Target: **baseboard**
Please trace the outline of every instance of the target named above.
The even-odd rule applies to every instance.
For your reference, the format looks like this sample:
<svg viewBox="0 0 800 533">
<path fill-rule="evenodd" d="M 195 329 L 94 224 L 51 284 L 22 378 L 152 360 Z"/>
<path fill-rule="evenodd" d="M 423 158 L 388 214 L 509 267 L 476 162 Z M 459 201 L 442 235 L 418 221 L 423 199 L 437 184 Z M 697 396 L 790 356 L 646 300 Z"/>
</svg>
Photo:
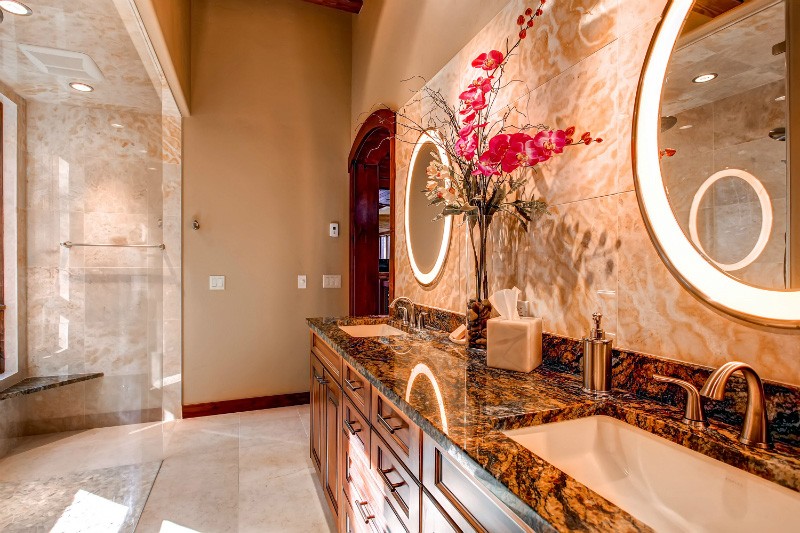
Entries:
<svg viewBox="0 0 800 533">
<path fill-rule="evenodd" d="M 182 409 L 182 414 L 183 418 L 190 418 L 231 413 L 307 404 L 310 402 L 310 392 L 296 393 L 268 396 L 203 403 L 184 405 Z"/>
</svg>

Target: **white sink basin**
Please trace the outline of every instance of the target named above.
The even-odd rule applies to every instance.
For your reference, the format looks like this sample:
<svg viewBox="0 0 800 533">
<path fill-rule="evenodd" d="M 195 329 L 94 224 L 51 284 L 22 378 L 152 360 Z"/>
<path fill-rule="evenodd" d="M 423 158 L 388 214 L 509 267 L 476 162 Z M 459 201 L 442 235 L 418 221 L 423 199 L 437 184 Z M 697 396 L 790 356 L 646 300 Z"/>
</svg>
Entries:
<svg viewBox="0 0 800 533">
<path fill-rule="evenodd" d="M 372 325 L 339 326 L 339 328 L 346 332 L 349 335 L 353 337 L 376 337 L 393 336 L 406 335 L 406 333 L 387 324 L 374 324 Z"/>
<path fill-rule="evenodd" d="M 628 424 L 606 416 L 594 416 L 503 432 L 508 436 L 575 479 L 658 531 L 669 532 L 784 532 L 797 529 L 800 515 L 800 494 L 671 442 Z"/>
</svg>

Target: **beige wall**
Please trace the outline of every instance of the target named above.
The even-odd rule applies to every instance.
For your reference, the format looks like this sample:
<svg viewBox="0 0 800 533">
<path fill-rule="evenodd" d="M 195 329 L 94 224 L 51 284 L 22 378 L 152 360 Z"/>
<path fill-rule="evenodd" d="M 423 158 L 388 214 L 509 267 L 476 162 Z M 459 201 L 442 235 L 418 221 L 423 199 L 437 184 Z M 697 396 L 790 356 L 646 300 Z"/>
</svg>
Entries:
<svg viewBox="0 0 800 533">
<path fill-rule="evenodd" d="M 273 0 L 268 2 L 197 0 L 192 4 L 192 115 L 184 122 L 184 229 L 197 219 L 201 230 L 184 232 L 184 404 L 308 391 L 308 329 L 303 319 L 309 316 L 338 315 L 347 313 L 348 218 L 347 155 L 349 148 L 351 31 L 349 14 L 294 0 Z M 321 289 L 322 274 L 342 274 L 343 289 Z M 226 275 L 226 291 L 208 291 L 208 275 Z M 342 236 L 336 239 L 327 236 L 330 221 L 342 222 Z M 297 274 L 308 275 L 308 289 L 297 290 Z"/>
<path fill-rule="evenodd" d="M 495 227 L 495 247 L 491 263 L 495 288 L 517 285 L 534 304 L 548 331 L 577 338 L 586 332 L 592 312 L 600 308 L 606 316 L 606 330 L 616 335 L 616 346 L 715 367 L 731 359 L 752 363 L 764 378 L 800 385 L 800 333 L 772 331 L 738 323 L 698 302 L 668 273 L 647 236 L 634 191 L 631 158 L 631 124 L 637 84 L 649 42 L 665 1 L 576 0 L 569 2 L 548 2 L 545 16 L 530 34 L 513 68 L 514 77 L 527 81 L 509 92 L 532 123 L 544 122 L 554 127 L 576 126 L 579 131 L 592 130 L 607 140 L 600 146 L 581 147 L 543 165 L 535 179 L 535 192 L 553 206 L 554 215 L 541 220 L 528 235 Z M 398 195 L 396 215 L 396 291 L 423 303 L 464 312 L 465 292 L 464 237 L 455 232 L 445 274 L 437 286 L 423 289 L 413 281 L 404 244 L 403 197 Z M 530 2 L 513 0 L 430 81 L 454 100 L 465 80 L 470 60 L 490 47 L 499 47 L 515 26 L 514 19 Z M 397 157 L 397 189 L 403 190 L 411 146 L 400 142 Z"/>
<path fill-rule="evenodd" d="M 412 91 L 417 89 L 423 84 L 415 80 L 404 83 L 401 81 L 417 76 L 429 79 L 448 61 L 506 4 L 508 0 L 367 0 L 357 18 L 353 18 L 353 49 L 351 138 L 356 134 L 359 125 L 378 103 L 396 109 L 407 101 Z"/>
</svg>

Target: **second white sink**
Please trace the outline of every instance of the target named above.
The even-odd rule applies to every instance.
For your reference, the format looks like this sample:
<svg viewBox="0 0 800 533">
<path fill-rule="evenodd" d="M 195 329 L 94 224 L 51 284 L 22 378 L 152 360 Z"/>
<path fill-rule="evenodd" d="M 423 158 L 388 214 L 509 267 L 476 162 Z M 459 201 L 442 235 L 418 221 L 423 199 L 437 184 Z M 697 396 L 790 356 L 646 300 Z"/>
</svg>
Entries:
<svg viewBox="0 0 800 533">
<path fill-rule="evenodd" d="M 353 337 L 372 337 L 395 336 L 406 335 L 405 332 L 387 324 L 373 324 L 369 325 L 338 326 L 349 335 Z"/>
<path fill-rule="evenodd" d="M 797 527 L 797 519 L 800 515 L 800 494 L 635 427 L 607 416 L 594 416 L 503 432 L 509 437 L 659 532 L 785 532 Z"/>
</svg>

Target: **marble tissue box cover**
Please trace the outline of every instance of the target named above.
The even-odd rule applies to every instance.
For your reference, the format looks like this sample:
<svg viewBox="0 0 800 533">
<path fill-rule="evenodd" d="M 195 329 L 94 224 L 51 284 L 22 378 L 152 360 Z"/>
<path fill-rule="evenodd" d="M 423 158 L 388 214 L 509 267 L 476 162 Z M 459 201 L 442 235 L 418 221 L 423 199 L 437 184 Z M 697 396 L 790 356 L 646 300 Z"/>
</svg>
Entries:
<svg viewBox="0 0 800 533">
<path fill-rule="evenodd" d="M 527 373 L 540 365 L 542 361 L 542 318 L 521 317 L 518 321 L 500 318 L 493 318 L 487 321 L 487 359 L 486 364 L 491 367 Z"/>
</svg>

